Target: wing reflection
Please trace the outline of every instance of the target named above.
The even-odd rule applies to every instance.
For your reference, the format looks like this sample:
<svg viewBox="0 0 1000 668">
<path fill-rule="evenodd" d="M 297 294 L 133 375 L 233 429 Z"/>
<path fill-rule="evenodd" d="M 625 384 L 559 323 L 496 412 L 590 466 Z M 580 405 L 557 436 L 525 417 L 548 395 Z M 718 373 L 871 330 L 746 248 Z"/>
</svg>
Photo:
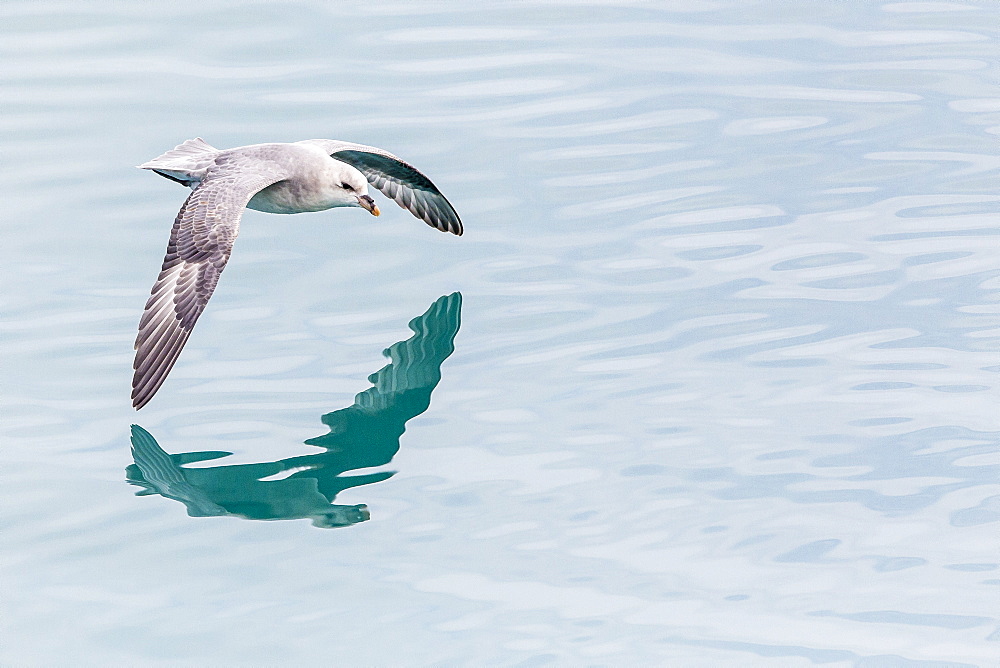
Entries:
<svg viewBox="0 0 1000 668">
<path fill-rule="evenodd" d="M 263 463 L 185 469 L 184 464 L 221 458 L 232 454 L 218 450 L 169 455 L 146 430 L 133 424 L 131 439 L 134 463 L 126 468 L 127 481 L 144 489 L 136 495 L 158 494 L 184 503 L 193 517 L 232 515 L 249 519 L 266 520 L 310 518 L 315 526 L 326 528 L 352 525 L 370 519 L 366 505 L 333 505 L 334 498 L 344 489 L 382 481 L 392 476 L 394 472 L 380 472 L 344 477 L 345 472 L 388 464 L 399 449 L 399 441 L 408 420 L 424 412 L 429 406 L 431 393 L 441 378 L 440 365 L 454 351 L 454 338 L 460 326 L 461 294 L 456 293 L 439 298 L 425 313 L 408 323 L 415 334 L 405 341 L 397 342 L 385 351 L 391 362 L 368 378 L 374 386 L 357 395 L 353 405 L 321 416 L 330 432 L 304 442 L 322 448 L 325 452 Z"/>
</svg>

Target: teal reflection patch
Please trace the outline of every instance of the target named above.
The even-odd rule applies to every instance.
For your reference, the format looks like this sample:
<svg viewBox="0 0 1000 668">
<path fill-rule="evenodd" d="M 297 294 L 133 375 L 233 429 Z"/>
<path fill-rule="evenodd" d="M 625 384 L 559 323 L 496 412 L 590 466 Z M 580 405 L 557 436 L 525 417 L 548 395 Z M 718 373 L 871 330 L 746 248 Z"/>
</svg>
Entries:
<svg viewBox="0 0 1000 668">
<path fill-rule="evenodd" d="M 134 463 L 125 468 L 128 482 L 143 488 L 137 496 L 156 494 L 182 502 L 191 517 L 228 515 L 257 520 L 311 519 L 314 526 L 325 528 L 349 526 L 371 518 L 366 505 L 335 505 L 333 501 L 343 489 L 379 482 L 394 475 L 388 471 L 345 477 L 345 472 L 388 464 L 396 453 L 407 421 L 427 410 L 432 392 L 440 380 L 440 365 L 454 350 L 454 339 L 460 327 L 461 293 L 439 297 L 424 314 L 408 323 L 415 335 L 384 350 L 391 362 L 368 378 L 374 386 L 358 394 L 351 406 L 321 416 L 330 432 L 304 442 L 325 449 L 322 453 L 293 457 L 272 462 L 185 469 L 184 464 L 226 457 L 233 453 L 217 451 L 192 452 L 170 455 L 162 449 L 150 433 L 138 425 L 132 425 L 131 440 Z M 267 479 L 286 473 L 281 479 Z"/>
</svg>

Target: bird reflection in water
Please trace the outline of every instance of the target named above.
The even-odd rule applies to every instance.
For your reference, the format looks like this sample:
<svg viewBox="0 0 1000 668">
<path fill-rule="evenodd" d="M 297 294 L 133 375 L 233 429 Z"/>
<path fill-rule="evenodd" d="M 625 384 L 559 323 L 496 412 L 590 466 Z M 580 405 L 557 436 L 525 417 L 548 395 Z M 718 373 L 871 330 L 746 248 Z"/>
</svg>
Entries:
<svg viewBox="0 0 1000 668">
<path fill-rule="evenodd" d="M 407 421 L 428 409 L 431 393 L 441 378 L 440 365 L 454 351 L 454 338 L 460 326 L 461 294 L 456 293 L 439 298 L 425 313 L 408 324 L 414 335 L 389 347 L 384 353 L 392 361 L 369 377 L 374 386 L 357 395 L 353 405 L 321 416 L 331 432 L 304 442 L 322 448 L 324 452 L 263 463 L 194 468 L 184 468 L 185 464 L 221 458 L 233 454 L 216 450 L 169 455 L 147 431 L 133 424 L 131 439 L 134 463 L 126 467 L 127 482 L 145 488 L 136 495 L 158 494 L 185 503 L 189 515 L 196 517 L 229 515 L 258 520 L 272 520 L 310 518 L 315 526 L 326 528 L 352 525 L 370 519 L 366 505 L 337 505 L 332 503 L 341 490 L 386 480 L 395 472 L 380 472 L 344 477 L 345 472 L 388 464 L 396 453 Z"/>
</svg>

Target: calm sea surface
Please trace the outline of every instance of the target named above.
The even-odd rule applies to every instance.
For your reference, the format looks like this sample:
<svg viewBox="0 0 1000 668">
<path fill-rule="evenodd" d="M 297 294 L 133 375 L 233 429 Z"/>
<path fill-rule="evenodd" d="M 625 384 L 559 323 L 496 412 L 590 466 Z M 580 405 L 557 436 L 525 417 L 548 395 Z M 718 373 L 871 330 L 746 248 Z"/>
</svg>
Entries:
<svg viewBox="0 0 1000 668">
<path fill-rule="evenodd" d="M 993 2 L 674 1 L 648 2 L 127 2 L 6 0 L 0 6 L 2 371 L 0 441 L 0 664 L 18 666 L 887 666 L 1000 666 L 1000 6 Z M 177 366 L 150 405 L 137 414 L 129 405 L 133 338 L 184 189 L 135 166 L 196 135 L 219 147 L 329 136 L 384 147 L 424 170 L 455 204 L 467 228 L 463 238 L 438 233 L 383 198 L 378 220 L 358 208 L 286 217 L 247 211 L 231 263 Z"/>
</svg>

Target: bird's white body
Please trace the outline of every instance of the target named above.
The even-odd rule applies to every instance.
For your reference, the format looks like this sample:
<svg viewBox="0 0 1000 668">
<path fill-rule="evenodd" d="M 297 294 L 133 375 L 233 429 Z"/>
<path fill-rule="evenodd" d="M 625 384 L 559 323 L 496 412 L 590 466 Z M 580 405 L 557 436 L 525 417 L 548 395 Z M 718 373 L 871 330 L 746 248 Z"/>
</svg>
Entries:
<svg viewBox="0 0 1000 668">
<path fill-rule="evenodd" d="M 269 213 L 286 214 L 321 211 L 337 207 L 359 206 L 358 196 L 368 196 L 368 182 L 362 173 L 350 165 L 334 159 L 314 143 L 279 143 L 257 144 L 219 151 L 206 143 L 190 140 L 176 149 L 140 166 L 181 182 L 194 190 L 200 185 L 212 168 L 224 168 L 227 164 L 254 161 L 260 163 L 271 163 L 286 177 L 254 194 L 245 208 Z"/>
</svg>

